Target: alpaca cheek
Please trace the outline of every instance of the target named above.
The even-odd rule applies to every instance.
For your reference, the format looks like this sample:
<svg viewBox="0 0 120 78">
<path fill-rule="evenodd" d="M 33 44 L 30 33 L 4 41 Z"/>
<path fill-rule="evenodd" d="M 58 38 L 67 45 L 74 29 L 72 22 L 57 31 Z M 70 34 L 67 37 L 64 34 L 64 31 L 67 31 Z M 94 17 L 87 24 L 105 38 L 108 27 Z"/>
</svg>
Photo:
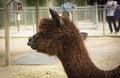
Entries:
<svg viewBox="0 0 120 78">
<path fill-rule="evenodd" d="M 45 52 L 46 50 L 46 48 L 45 45 L 46 47 L 45 43 L 41 42 L 42 43 L 38 43 L 38 47 L 37 51 L 40 52 Z"/>
<path fill-rule="evenodd" d="M 39 52 L 47 54 L 50 56 L 54 56 L 55 54 L 54 50 L 47 49 L 49 48 L 44 46 L 39 46 L 37 52 Z"/>
<path fill-rule="evenodd" d="M 57 55 L 56 54 L 56 52 L 54 48 L 50 46 L 48 48 L 47 46 L 47 51 L 46 51 L 48 55 L 53 56 Z"/>
<path fill-rule="evenodd" d="M 38 48 L 37 51 L 40 52 L 48 54 L 47 48 L 48 50 L 49 41 L 48 40 L 38 39 L 37 44 L 38 44 Z"/>
<path fill-rule="evenodd" d="M 57 56 L 58 54 L 62 52 L 62 46 L 58 44 L 59 45 L 55 44 L 57 45 L 53 45 L 49 47 L 48 51 L 49 51 L 51 55 Z"/>
</svg>

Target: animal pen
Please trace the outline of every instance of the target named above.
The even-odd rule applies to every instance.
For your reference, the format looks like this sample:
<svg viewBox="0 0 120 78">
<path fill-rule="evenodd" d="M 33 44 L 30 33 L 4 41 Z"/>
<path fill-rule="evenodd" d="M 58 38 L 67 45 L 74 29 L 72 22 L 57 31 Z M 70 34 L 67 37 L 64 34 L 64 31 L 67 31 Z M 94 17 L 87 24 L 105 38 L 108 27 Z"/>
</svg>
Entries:
<svg viewBox="0 0 120 78">
<path fill-rule="evenodd" d="M 99 31 L 100 28 L 100 30 L 99 34 L 95 33 L 94 34 L 94 35 L 98 36 L 99 35 L 104 36 L 102 35 L 106 35 L 106 33 L 108 30 L 107 26 L 104 25 L 108 25 L 106 23 L 106 9 L 102 8 L 96 8 L 99 6 L 87 6 L 83 7 L 77 7 L 73 12 L 73 20 L 72 20 L 81 31 L 89 32 L 89 36 L 90 34 L 92 37 L 93 33 L 91 33 L 92 31 L 90 30 L 94 30 Z M 35 14 L 36 16 L 35 8 L 33 7 L 23 7 L 23 8 L 22 12 L 19 15 L 19 20 L 18 22 L 18 17 L 16 11 L 15 11 L 11 9 L 9 10 L 10 20 L 10 27 L 15 27 L 17 32 L 22 31 L 22 28 L 27 30 L 27 28 L 31 27 L 33 31 L 31 32 L 35 33 L 36 31 L 36 19 Z M 48 11 L 48 7 L 40 7 L 39 10 L 39 19 L 43 18 L 48 17 L 50 16 Z M 53 8 L 57 10 L 56 11 L 60 14 L 62 13 L 62 9 L 61 11 L 60 7 L 55 7 Z M 2 17 L 3 19 L 3 14 L 2 10 L 3 10 L 1 7 L 1 13 L 0 11 L 1 17 L 0 15 L 1 19 L 1 25 L 3 24 L 2 21 L 3 21 Z M 87 31 L 89 29 L 91 32 Z M 19 27 L 18 25 L 19 23 Z"/>
<path fill-rule="evenodd" d="M 82 32 L 87 32 L 88 34 L 88 36 L 110 36 L 107 33 L 109 32 L 108 25 L 107 27 L 106 20 L 106 9 L 104 8 L 98 8 L 98 6 L 86 6 L 82 7 L 77 7 L 73 12 L 73 20 L 72 20 L 80 30 Z M 21 12 L 19 17 L 18 18 L 17 13 L 17 12 L 11 9 L 9 9 L 10 21 L 9 29 L 10 31 L 10 37 L 29 37 L 34 34 L 35 34 L 37 30 L 36 25 L 36 16 L 37 18 L 36 14 L 35 9 L 34 7 L 23 7 L 22 11 Z M 41 19 L 45 17 L 49 17 L 48 7 L 39 7 L 39 13 L 38 13 L 40 18 L 38 19 Z M 0 37 L 5 37 L 5 35 L 3 29 L 4 28 L 0 28 Z M 60 14 L 62 13 L 62 9 L 61 11 L 60 7 L 54 7 L 55 10 Z M 2 8 L 0 8 L 1 12 L 0 10 L 0 15 L 3 15 L 4 14 L 2 10 L 4 9 Z M 2 20 L 1 22 L 0 22 L 3 27 L 3 16 L 0 16 Z M 17 19 L 19 18 L 19 20 Z M 19 24 L 19 26 L 17 25 Z M 114 36 L 116 36 L 115 34 Z M 17 23 L 18 21 L 18 24 Z"/>
</svg>

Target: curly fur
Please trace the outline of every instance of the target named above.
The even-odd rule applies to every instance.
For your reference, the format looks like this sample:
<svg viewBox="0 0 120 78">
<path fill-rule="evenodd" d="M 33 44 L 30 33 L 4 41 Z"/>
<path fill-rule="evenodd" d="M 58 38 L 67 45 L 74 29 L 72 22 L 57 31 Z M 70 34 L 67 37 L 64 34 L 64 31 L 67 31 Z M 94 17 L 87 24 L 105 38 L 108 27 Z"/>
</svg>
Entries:
<svg viewBox="0 0 120 78">
<path fill-rule="evenodd" d="M 53 55 L 58 57 L 60 60 L 68 77 L 69 78 L 120 78 L 120 66 L 113 70 L 108 71 L 104 71 L 95 66 L 93 62 L 92 61 L 89 56 L 86 48 L 84 44 L 83 38 L 79 31 L 73 22 L 68 19 L 70 18 L 64 17 L 58 17 L 60 16 L 56 15 L 56 12 L 52 10 L 51 14 L 54 14 L 51 16 L 55 16 L 51 19 L 47 18 L 41 20 L 39 27 L 40 27 L 40 32 L 39 32 L 33 36 L 33 37 L 29 39 L 28 45 L 32 46 L 31 47 L 39 52 L 45 53 L 49 55 Z M 62 29 L 59 27 L 61 27 L 60 20 L 62 20 Z M 64 25 L 63 23 L 64 21 Z"/>
</svg>

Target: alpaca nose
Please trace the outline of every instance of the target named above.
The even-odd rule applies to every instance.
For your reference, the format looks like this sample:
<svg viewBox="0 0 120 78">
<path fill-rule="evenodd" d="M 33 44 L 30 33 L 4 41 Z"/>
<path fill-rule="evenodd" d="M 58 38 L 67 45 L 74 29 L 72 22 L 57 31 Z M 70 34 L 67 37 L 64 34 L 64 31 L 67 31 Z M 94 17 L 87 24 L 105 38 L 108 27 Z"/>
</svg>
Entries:
<svg viewBox="0 0 120 78">
<path fill-rule="evenodd" d="M 32 41 L 32 37 L 31 36 L 28 40 L 28 41 L 27 45 L 30 46 L 31 46 Z"/>
<path fill-rule="evenodd" d="M 33 37 L 30 37 L 27 44 L 28 46 L 32 46 L 30 47 L 35 50 L 36 48 L 37 50 L 38 46 Z"/>
<path fill-rule="evenodd" d="M 39 33 L 38 33 L 34 35 L 33 38 L 35 38 L 39 37 Z"/>
</svg>

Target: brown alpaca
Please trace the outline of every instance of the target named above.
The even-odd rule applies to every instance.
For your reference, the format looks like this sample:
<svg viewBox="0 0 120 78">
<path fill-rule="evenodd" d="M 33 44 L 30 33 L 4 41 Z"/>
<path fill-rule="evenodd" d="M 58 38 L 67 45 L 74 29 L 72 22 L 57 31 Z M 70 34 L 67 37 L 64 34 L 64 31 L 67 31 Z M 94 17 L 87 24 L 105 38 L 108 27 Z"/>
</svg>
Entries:
<svg viewBox="0 0 120 78">
<path fill-rule="evenodd" d="M 89 56 L 86 48 L 84 44 L 84 42 L 82 36 L 79 31 L 74 24 L 68 17 L 68 16 L 63 15 L 61 18 L 54 10 L 50 9 L 50 13 L 52 17 L 52 19 L 48 18 L 44 19 L 42 19 L 39 26 L 40 28 L 40 32 L 39 32 L 29 39 L 28 45 L 32 47 L 31 48 L 38 51 L 38 52 L 47 53 L 45 54 L 57 56 L 60 60 L 68 77 L 69 78 L 120 78 L 120 66 L 113 70 L 107 71 L 99 70 L 101 69 L 97 68 L 91 60 Z"/>
</svg>

